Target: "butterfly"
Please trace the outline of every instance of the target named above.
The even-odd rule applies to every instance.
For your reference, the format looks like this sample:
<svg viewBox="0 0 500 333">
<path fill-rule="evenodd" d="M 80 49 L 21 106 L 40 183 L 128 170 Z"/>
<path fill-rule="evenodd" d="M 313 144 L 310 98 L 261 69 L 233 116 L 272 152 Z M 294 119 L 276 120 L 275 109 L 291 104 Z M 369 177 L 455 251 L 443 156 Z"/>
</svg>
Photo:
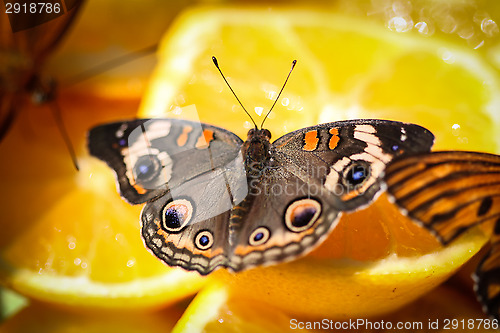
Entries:
<svg viewBox="0 0 500 333">
<path fill-rule="evenodd" d="M 384 189 L 383 176 L 386 165 L 396 157 L 430 151 L 434 138 L 431 132 L 419 125 L 383 120 L 353 120 L 328 123 L 305 128 L 287 134 L 272 142 L 270 131 L 254 123 L 255 127 L 249 130 L 245 141 L 230 131 L 204 123 L 175 119 L 138 119 L 96 126 L 89 131 L 88 144 L 90 154 L 106 162 L 115 172 L 121 196 L 131 204 L 146 203 L 141 214 L 142 237 L 146 246 L 160 259 L 170 266 L 178 266 L 205 275 L 222 266 L 235 272 L 259 265 L 265 265 L 291 260 L 312 250 L 334 229 L 342 213 L 359 209 L 371 203 Z M 295 60 L 285 82 L 273 105 L 275 105 L 295 65 Z M 227 83 L 218 65 L 217 60 L 213 58 L 214 63 Z"/>
<path fill-rule="evenodd" d="M 37 14 L 24 13 L 25 8 L 21 3 L 5 2 L 5 11 L 1 12 L 2 18 L 0 25 L 1 30 L 0 43 L 0 59 L 2 63 L 0 70 L 0 141 L 6 136 L 27 96 L 29 96 L 37 103 L 51 102 L 50 106 L 58 126 L 73 159 L 75 155 L 67 134 L 62 123 L 60 112 L 55 102 L 55 84 L 53 80 L 43 78 L 40 74 L 47 57 L 58 44 L 72 23 L 84 0 L 67 0 L 59 3 L 43 3 L 44 7 L 37 8 Z M 29 6 L 35 3 L 38 7 L 41 3 L 26 2 L 27 10 L 31 10 Z M 15 4 L 21 6 L 14 8 Z"/>
<path fill-rule="evenodd" d="M 382 178 L 386 165 L 397 156 L 429 151 L 435 137 L 427 130 L 417 125 L 383 120 L 355 120 L 334 122 L 305 128 L 287 134 L 271 143 L 271 133 L 266 129 L 250 129 L 245 141 L 225 129 L 198 122 L 175 119 L 140 119 L 101 125 L 90 130 L 88 140 L 90 154 L 103 160 L 115 171 L 120 193 L 125 200 L 132 204 L 146 203 L 141 215 L 143 240 L 148 248 L 159 258 L 169 265 L 197 271 L 205 275 L 222 266 L 236 272 L 254 266 L 290 260 L 308 252 L 321 242 L 335 226 L 343 212 L 352 211 L 370 204 L 383 189 Z"/>
<path fill-rule="evenodd" d="M 479 264 L 474 276 L 476 296 L 484 306 L 484 311 L 500 321 L 499 309 L 500 305 L 500 156 L 486 153 L 461 151 L 440 151 L 429 153 L 422 153 L 393 160 L 386 168 L 384 178 L 389 196 L 394 203 L 401 208 L 402 212 L 433 233 L 445 246 L 469 229 L 482 223 L 493 223 L 493 230 L 490 249 Z"/>
</svg>

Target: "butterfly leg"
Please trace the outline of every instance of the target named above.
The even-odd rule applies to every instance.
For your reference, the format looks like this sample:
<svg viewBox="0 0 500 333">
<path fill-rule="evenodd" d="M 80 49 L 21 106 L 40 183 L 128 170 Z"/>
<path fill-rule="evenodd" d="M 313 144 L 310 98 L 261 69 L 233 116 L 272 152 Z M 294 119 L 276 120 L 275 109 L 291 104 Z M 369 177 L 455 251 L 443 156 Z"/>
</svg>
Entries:
<svg viewBox="0 0 500 333">
<path fill-rule="evenodd" d="M 478 300 L 482 303 L 484 311 L 493 318 L 500 320 L 500 219 L 498 219 L 495 224 L 494 231 L 491 241 L 491 248 L 487 255 L 482 260 L 478 266 L 474 278 L 476 282 L 475 290 Z"/>
</svg>

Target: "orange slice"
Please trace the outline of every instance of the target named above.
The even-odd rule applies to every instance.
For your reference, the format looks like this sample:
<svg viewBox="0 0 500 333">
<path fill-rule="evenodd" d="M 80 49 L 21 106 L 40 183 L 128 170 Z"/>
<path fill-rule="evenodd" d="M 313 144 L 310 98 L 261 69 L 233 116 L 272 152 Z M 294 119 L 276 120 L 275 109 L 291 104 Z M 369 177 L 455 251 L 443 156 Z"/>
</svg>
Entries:
<svg viewBox="0 0 500 333">
<path fill-rule="evenodd" d="M 315 319 L 291 316 L 273 307 L 231 296 L 230 292 L 220 285 L 215 284 L 200 292 L 186 310 L 172 331 L 174 333 L 221 332 L 286 332 L 298 330 L 302 332 L 337 331 L 347 331 L 380 332 L 383 328 L 387 331 L 394 330 L 413 332 L 446 332 L 452 329 L 458 332 L 467 332 L 470 327 L 474 327 L 480 331 L 495 331 L 490 329 L 496 325 L 484 316 L 471 298 L 463 295 L 445 286 L 438 287 L 435 292 L 426 295 L 411 305 L 393 313 L 389 316 L 347 319 L 331 319 L 326 316 Z"/>
<path fill-rule="evenodd" d="M 199 275 L 165 266 L 147 252 L 140 237 L 140 206 L 132 207 L 121 199 L 117 193 L 112 173 L 105 165 L 85 153 L 85 138 L 87 129 L 98 123 L 132 115 L 138 105 L 136 100 L 107 100 L 85 95 L 65 95 L 59 101 L 73 143 L 78 151 L 79 173 L 72 168 L 69 156 L 48 110 L 34 107 L 24 109 L 0 148 L 0 154 L 5 157 L 6 163 L 1 163 L 0 172 L 6 176 L 3 182 L 4 195 L 2 201 L 2 232 L 0 236 L 0 276 L 5 284 L 24 295 L 51 302 L 82 306 L 135 308 L 154 307 L 174 302 L 196 292 L 205 282 Z"/>
<path fill-rule="evenodd" d="M 2 333 L 36 332 L 43 333 L 62 333 L 66 332 L 79 333 L 97 333 L 110 332 L 139 333 L 158 330 L 165 332 L 170 332 L 178 319 L 182 314 L 182 309 L 175 307 L 169 307 L 161 311 L 148 311 L 148 312 L 132 310 L 119 312 L 115 311 L 73 311 L 67 308 L 63 309 L 44 303 L 36 302 L 32 302 L 32 304 L 1 324 L 0 331 Z"/>
</svg>

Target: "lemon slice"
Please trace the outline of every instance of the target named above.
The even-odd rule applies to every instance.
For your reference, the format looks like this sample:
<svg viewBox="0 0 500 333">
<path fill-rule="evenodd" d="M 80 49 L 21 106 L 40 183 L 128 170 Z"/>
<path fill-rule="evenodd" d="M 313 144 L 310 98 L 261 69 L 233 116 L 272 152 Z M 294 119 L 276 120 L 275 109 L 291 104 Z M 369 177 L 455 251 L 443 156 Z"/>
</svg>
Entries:
<svg viewBox="0 0 500 333">
<path fill-rule="evenodd" d="M 163 40 L 159 53 L 159 62 L 139 112 L 140 117 L 163 116 L 193 118 L 229 129 L 243 137 L 253 125 L 237 103 L 212 63 L 211 57 L 215 55 L 229 82 L 258 124 L 276 97 L 293 59 L 298 59 L 297 65 L 281 98 L 265 125 L 276 138 L 287 132 L 318 123 L 354 118 L 379 118 L 413 122 L 427 127 L 436 135 L 438 148 L 498 151 L 498 142 L 493 139 L 499 123 L 494 121 L 494 110 L 499 108 L 499 83 L 492 69 L 470 51 L 442 42 L 411 35 L 400 35 L 368 22 L 322 11 L 284 7 L 262 8 L 202 8 L 189 10 L 177 20 Z M 367 209 L 344 216 L 337 227 L 320 247 L 304 258 L 290 263 L 233 274 L 221 270 L 214 276 L 227 284 L 230 294 L 263 302 L 302 316 L 338 318 L 380 315 L 394 310 L 415 299 L 440 284 L 482 247 L 489 237 L 481 230 L 471 231 L 444 249 L 428 232 L 402 216 L 396 208 L 382 196 Z"/>
</svg>

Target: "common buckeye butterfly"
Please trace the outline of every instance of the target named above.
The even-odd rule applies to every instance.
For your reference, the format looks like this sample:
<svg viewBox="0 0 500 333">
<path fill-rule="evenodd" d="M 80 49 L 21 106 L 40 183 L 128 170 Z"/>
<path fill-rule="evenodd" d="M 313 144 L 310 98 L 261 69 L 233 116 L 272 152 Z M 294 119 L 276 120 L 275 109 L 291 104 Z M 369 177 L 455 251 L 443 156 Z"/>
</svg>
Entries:
<svg viewBox="0 0 500 333">
<path fill-rule="evenodd" d="M 355 210 L 371 203 L 383 188 L 383 176 L 386 165 L 397 156 L 413 154 L 429 150 L 433 142 L 433 134 L 418 125 L 382 120 L 355 120 L 335 122 L 309 127 L 292 132 L 270 143 L 271 133 L 266 129 L 251 129 L 245 142 L 227 130 L 206 124 L 176 119 L 141 119 L 108 124 L 92 128 L 89 134 L 89 149 L 91 154 L 105 162 L 115 171 L 121 196 L 131 204 L 147 203 L 142 212 L 142 238 L 154 254 L 171 266 L 177 266 L 207 274 L 220 266 L 236 271 L 253 266 L 289 260 L 310 251 L 334 228 L 342 212 Z"/>
<path fill-rule="evenodd" d="M 203 123 L 174 119 L 139 119 L 103 125 L 89 130 L 89 153 L 107 163 L 115 172 L 122 197 L 131 204 L 146 203 L 141 216 L 143 240 L 148 248 L 159 258 L 169 265 L 208 274 L 220 266 L 236 271 L 254 266 L 275 263 L 293 259 L 310 251 L 321 242 L 336 225 L 342 212 L 356 210 L 371 203 L 384 187 L 382 179 L 386 165 L 397 156 L 429 151 L 435 138 L 428 130 L 417 125 L 383 120 L 355 120 L 335 122 L 304 128 L 287 134 L 271 143 L 271 132 L 261 126 L 250 129 L 245 141 L 227 130 Z M 217 61 L 213 58 L 215 64 L 220 71 Z"/>
</svg>

